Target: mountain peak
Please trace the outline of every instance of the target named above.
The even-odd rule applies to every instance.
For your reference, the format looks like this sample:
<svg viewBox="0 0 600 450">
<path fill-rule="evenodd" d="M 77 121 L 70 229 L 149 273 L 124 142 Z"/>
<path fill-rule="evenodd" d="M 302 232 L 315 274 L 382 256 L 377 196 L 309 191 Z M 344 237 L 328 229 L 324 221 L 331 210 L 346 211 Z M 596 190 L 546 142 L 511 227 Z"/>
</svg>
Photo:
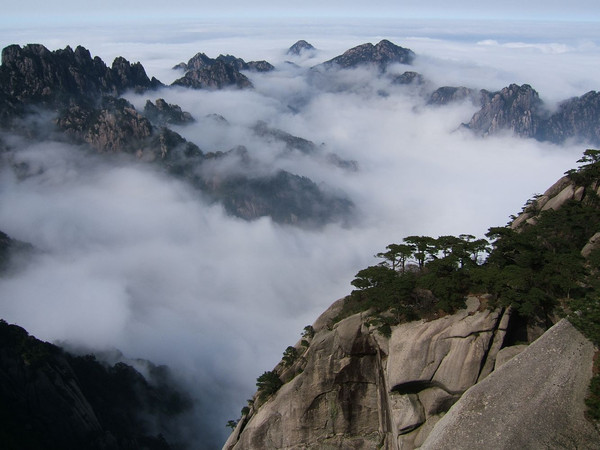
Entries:
<svg viewBox="0 0 600 450">
<path fill-rule="evenodd" d="M 381 71 L 385 71 L 388 65 L 396 63 L 403 64 L 412 64 L 415 54 L 412 50 L 396 45 L 387 40 L 383 40 L 375 45 L 371 43 L 366 43 L 352 48 L 348 50 L 341 55 L 323 63 L 326 66 L 337 66 L 341 68 L 353 68 L 362 65 L 372 64 L 377 66 Z"/>
<path fill-rule="evenodd" d="M 314 46 L 304 40 L 299 40 L 289 48 L 286 53 L 288 55 L 293 55 L 298 56 L 306 52 L 311 52 L 316 50 Z"/>
</svg>

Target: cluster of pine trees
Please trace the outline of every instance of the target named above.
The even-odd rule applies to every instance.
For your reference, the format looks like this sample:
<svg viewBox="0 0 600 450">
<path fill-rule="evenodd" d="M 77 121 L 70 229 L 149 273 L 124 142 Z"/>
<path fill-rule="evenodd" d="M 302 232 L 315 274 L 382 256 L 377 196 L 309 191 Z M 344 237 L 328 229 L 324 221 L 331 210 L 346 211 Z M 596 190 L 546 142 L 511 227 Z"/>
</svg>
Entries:
<svg viewBox="0 0 600 450">
<path fill-rule="evenodd" d="M 583 256 L 582 249 L 600 229 L 600 150 L 588 149 L 578 162 L 581 166 L 565 173 L 575 185 L 586 189 L 582 200 L 571 199 L 559 208 L 540 210 L 533 199 L 527 203 L 527 210 L 532 218 L 517 227 L 490 227 L 485 239 L 478 239 L 470 235 L 432 237 L 424 236 L 411 236 L 404 239 L 402 244 L 389 244 L 385 252 L 377 253 L 380 263 L 359 271 L 351 283 L 356 289 L 346 299 L 340 319 L 360 311 L 370 311 L 372 321 L 383 335 L 390 333 L 390 326 L 401 322 L 450 313 L 464 306 L 464 300 L 468 294 L 487 294 L 491 296 L 489 307 L 511 307 L 514 313 L 525 321 L 534 320 L 549 327 L 558 317 L 565 316 L 596 345 L 600 347 L 600 248 L 593 248 Z M 592 380 L 589 400 L 590 415 L 600 420 L 600 375 Z"/>
</svg>

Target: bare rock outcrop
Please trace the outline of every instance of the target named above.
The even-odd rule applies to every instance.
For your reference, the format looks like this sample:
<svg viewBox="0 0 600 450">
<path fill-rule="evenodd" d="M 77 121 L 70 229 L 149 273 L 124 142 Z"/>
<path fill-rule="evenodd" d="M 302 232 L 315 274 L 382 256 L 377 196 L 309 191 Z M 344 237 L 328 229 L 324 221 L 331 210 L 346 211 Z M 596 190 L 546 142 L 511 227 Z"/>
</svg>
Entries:
<svg viewBox="0 0 600 450">
<path fill-rule="evenodd" d="M 549 210 L 558 210 L 566 203 L 572 200 L 579 202 L 591 200 L 597 195 L 598 188 L 596 184 L 585 186 L 577 182 L 577 179 L 569 175 L 565 175 L 558 180 L 543 193 L 528 201 L 522 212 L 511 222 L 510 228 L 517 230 L 526 224 L 532 225 L 536 223 L 541 212 Z M 589 254 L 593 247 L 592 242 L 583 252 Z"/>
<path fill-rule="evenodd" d="M 25 105 L 34 104 L 54 108 L 60 107 L 74 102 L 91 101 L 104 94 L 118 95 L 127 90 L 143 91 L 160 87 L 163 84 L 154 78 L 150 79 L 140 63 L 133 64 L 121 57 L 116 58 L 110 68 L 98 57 L 92 58 L 88 50 L 80 46 L 73 50 L 68 46 L 64 49 L 52 51 L 39 44 L 30 44 L 25 46 L 11 45 L 2 50 L 2 63 L 0 67 L 0 116 L 7 120 L 12 119 L 14 115 L 22 112 Z"/>
<path fill-rule="evenodd" d="M 398 46 L 387 40 L 383 40 L 375 45 L 368 43 L 357 46 L 348 50 L 341 55 L 323 63 L 319 66 L 327 68 L 344 68 L 344 69 L 357 67 L 361 65 L 376 65 L 383 73 L 389 64 L 397 63 L 411 65 L 416 55 L 412 50 Z"/>
<path fill-rule="evenodd" d="M 600 442 L 600 433 L 584 416 L 584 402 L 592 372 L 592 364 L 595 346 L 589 341 L 566 320 L 562 320 L 522 352 L 503 365 L 488 377 L 467 391 L 434 428 L 420 449 L 427 450 L 462 449 L 466 450 L 486 448 L 503 449 L 525 448 L 530 449 L 597 449 Z"/>
<path fill-rule="evenodd" d="M 193 70 L 188 70 L 184 76 L 176 80 L 171 84 L 174 86 L 180 86 L 198 89 L 222 89 L 226 87 L 243 88 L 251 88 L 252 84 L 249 79 L 234 67 L 219 60 L 210 65 Z"/>
<path fill-rule="evenodd" d="M 588 258 L 592 252 L 600 248 L 600 232 L 597 232 L 591 237 L 583 248 L 581 252 L 581 254 L 584 258 Z"/>
<path fill-rule="evenodd" d="M 504 130 L 508 130 L 520 136 L 527 137 L 533 137 L 537 134 L 540 120 L 539 116 L 542 104 L 538 94 L 531 86 L 512 84 L 498 92 L 487 94 L 488 100 L 484 101 L 481 110 L 473 116 L 467 127 L 483 135 L 494 134 Z"/>
<path fill-rule="evenodd" d="M 279 365 L 276 369 L 285 383 L 274 396 L 262 403 L 257 396 L 249 414 L 244 417 L 225 445 L 224 449 L 315 449 L 319 448 L 356 449 L 382 448 L 387 449 L 414 448 L 423 442 L 434 425 L 466 389 L 477 382 L 487 359 L 494 358 L 499 346 L 493 343 L 502 341 L 505 331 L 500 329 L 502 315 L 501 311 L 480 310 L 478 298 L 472 297 L 468 308 L 455 314 L 427 322 L 423 320 L 394 326 L 390 337 L 384 337 L 365 323 L 365 318 L 361 312 L 332 325 L 339 302 L 314 323 L 315 333 L 307 347 L 297 344 L 299 357 L 290 368 Z"/>
<path fill-rule="evenodd" d="M 406 71 L 401 74 L 393 77 L 391 83 L 399 85 L 408 85 L 421 86 L 427 83 L 427 81 L 423 75 L 413 71 Z"/>
<path fill-rule="evenodd" d="M 211 58 L 203 53 L 196 53 L 187 63 L 182 62 L 173 67 L 173 69 L 183 69 L 187 71 L 197 70 L 209 67 L 220 61 L 230 66 L 236 70 L 246 70 L 260 72 L 266 72 L 274 70 L 274 66 L 264 60 L 245 62 L 242 58 L 238 58 L 232 55 L 220 55 L 216 58 Z"/>
<path fill-rule="evenodd" d="M 203 53 L 198 53 L 186 63 L 177 64 L 173 69 L 183 69 L 187 71 L 184 76 L 174 81 L 171 85 L 178 86 L 182 86 L 197 89 L 219 89 L 235 87 L 236 88 L 249 88 L 253 87 L 251 81 L 243 74 L 239 71 L 266 72 L 274 70 L 274 66 L 264 60 L 247 62 L 240 58 L 230 55 L 220 55 L 216 58 L 211 58 Z"/>
</svg>

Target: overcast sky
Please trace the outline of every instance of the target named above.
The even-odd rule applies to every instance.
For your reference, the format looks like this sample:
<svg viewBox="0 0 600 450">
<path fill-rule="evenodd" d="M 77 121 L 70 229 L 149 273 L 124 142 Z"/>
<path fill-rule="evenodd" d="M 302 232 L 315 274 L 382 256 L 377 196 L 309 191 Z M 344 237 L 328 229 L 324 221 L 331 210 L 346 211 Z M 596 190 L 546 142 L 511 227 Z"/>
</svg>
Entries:
<svg viewBox="0 0 600 450">
<path fill-rule="evenodd" d="M 567 2 L 556 0 L 506 0 L 501 2 L 489 0 L 474 2 L 470 0 L 459 0 L 452 2 L 440 0 L 379 0 L 372 2 L 357 0 L 332 0 L 325 2 L 318 0 L 305 0 L 301 2 L 284 2 L 276 0 L 228 0 L 217 2 L 190 0 L 179 0 L 167 2 L 156 0 L 106 0 L 102 2 L 82 2 L 78 0 L 67 0 L 51 3 L 40 0 L 25 0 L 18 2 L 7 2 L 2 6 L 4 21 L 13 24 L 33 20 L 43 21 L 123 19 L 155 17 L 159 18 L 176 17 L 201 18 L 220 16 L 245 18 L 277 16 L 310 17 L 380 17 L 419 18 L 487 18 L 498 19 L 575 20 L 595 21 L 600 18 L 600 7 L 597 0 L 575 0 Z"/>
</svg>

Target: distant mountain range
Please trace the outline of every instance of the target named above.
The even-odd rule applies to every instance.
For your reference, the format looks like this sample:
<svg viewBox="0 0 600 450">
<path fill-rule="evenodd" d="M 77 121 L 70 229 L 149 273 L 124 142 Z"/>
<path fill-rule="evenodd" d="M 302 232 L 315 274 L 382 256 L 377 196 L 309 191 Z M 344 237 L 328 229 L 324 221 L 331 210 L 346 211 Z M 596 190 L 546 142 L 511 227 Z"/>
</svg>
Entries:
<svg viewBox="0 0 600 450">
<path fill-rule="evenodd" d="M 151 94 L 157 89 L 168 87 L 155 78 L 149 78 L 141 64 L 130 62 L 121 57 L 116 58 L 110 67 L 81 46 L 52 51 L 39 44 L 11 45 L 3 49 L 0 70 L 0 116 L 2 129 L 26 136 L 30 139 L 65 139 L 69 142 L 85 145 L 99 153 L 124 153 L 157 165 L 167 172 L 185 179 L 214 201 L 221 202 L 229 213 L 249 220 L 268 215 L 278 222 L 315 227 L 333 221 L 349 221 L 355 211 L 351 199 L 329 191 L 306 177 L 282 170 L 258 177 L 250 173 L 260 164 L 244 146 L 222 151 L 204 151 L 169 127 L 193 122 L 194 118 L 178 106 L 169 104 L 161 99 L 149 100 L 141 112 L 121 96 L 128 91 Z M 364 66 L 377 68 L 377 77 L 386 77 L 391 83 L 416 89 L 431 107 L 442 107 L 452 102 L 470 101 L 480 107 L 467 124 L 456 124 L 484 136 L 510 131 L 519 136 L 558 143 L 571 139 L 600 145 L 600 94 L 594 91 L 562 102 L 556 111 L 550 112 L 530 85 L 511 85 L 497 92 L 465 87 L 438 87 L 430 90 L 431 83 L 414 70 L 400 73 L 388 70 L 393 66 L 411 65 L 419 55 L 384 39 L 375 45 L 368 43 L 352 48 L 332 59 L 312 67 L 310 73 L 326 77 L 335 84 L 335 72 Z M 213 89 L 253 89 L 252 83 L 246 74 L 278 70 L 266 61 L 246 61 L 231 55 L 220 55 L 214 59 L 198 52 L 187 62 L 176 65 L 174 69 L 186 72 L 171 84 L 172 88 Z M 272 128 L 267 124 L 257 124 L 253 132 L 270 141 L 282 141 L 286 152 L 297 151 L 324 164 L 332 164 L 346 170 L 358 170 L 357 162 L 344 160 L 305 139 Z M 44 110 L 52 112 L 50 131 L 28 125 L 25 116 Z M 238 167 L 234 175 L 214 172 L 214 160 L 235 159 Z M 307 41 L 297 41 L 286 53 L 293 58 L 306 51 L 316 51 Z"/>
<path fill-rule="evenodd" d="M 221 202 L 229 213 L 249 220 L 270 215 L 276 222 L 310 226 L 318 226 L 331 221 L 348 220 L 354 208 L 349 199 L 327 192 L 308 178 L 281 170 L 257 177 L 254 170 L 259 163 L 246 152 L 240 168 L 232 175 L 213 172 L 214 160 L 233 158 L 240 154 L 239 148 L 223 152 L 205 152 L 168 127 L 172 125 L 192 122 L 193 118 L 176 105 L 169 105 L 162 99 L 147 102 L 144 111 L 139 111 L 120 95 L 127 90 L 149 92 L 165 85 L 153 78 L 149 79 L 140 63 L 131 64 L 123 58 L 117 58 L 109 68 L 99 57 L 92 58 L 86 49 L 78 47 L 73 51 L 70 47 L 52 52 L 40 45 L 14 46 L 3 49 L 0 70 L 0 116 L 4 130 L 38 138 L 66 138 L 70 142 L 87 145 L 98 153 L 127 153 L 142 161 L 158 164 L 163 170 L 183 178 L 215 200 Z M 240 70 L 273 70 L 267 62 L 247 63 L 231 56 L 221 56 L 214 60 L 198 53 L 185 66 L 187 73 L 172 85 L 197 88 L 252 87 Z M 39 136 L 39 130 L 30 128 L 22 119 L 40 109 L 52 112 L 51 136 Z M 334 165 L 354 167 L 355 163 L 343 161 L 334 155 L 331 159 L 323 154 L 323 161 L 333 161 Z M 293 148 L 295 142 L 290 135 L 282 132 L 270 138 L 287 140 L 286 147 Z M 314 155 L 320 158 L 320 149 L 315 146 Z"/>
<path fill-rule="evenodd" d="M 566 429 L 563 440 L 574 447 L 597 443 L 597 429 L 571 427 L 571 403 L 556 401 L 553 390 L 571 376 L 574 365 L 550 349 L 553 335 L 572 345 L 564 353 L 577 357 L 578 390 L 586 390 L 594 347 L 564 322 L 528 351 L 511 344 L 531 342 L 538 322 L 526 321 L 508 309 L 489 311 L 491 296 L 470 297 L 466 310 L 401 324 L 387 322 L 397 311 L 366 322 L 368 312 L 358 309 L 341 318 L 344 301 L 338 301 L 312 325 L 276 368 L 276 389 L 246 406 L 226 448 L 271 448 L 276 441 L 283 447 L 330 444 L 334 448 L 412 447 L 428 442 L 452 442 L 448 448 L 459 448 L 470 436 L 471 448 L 481 448 L 476 431 L 496 440 L 506 435 L 505 419 L 521 421 L 514 427 L 537 439 L 515 448 L 528 448 L 541 442 L 524 422 L 534 417 L 537 425 L 547 425 L 550 438 Z M 0 126 L 3 134 L 14 133 L 32 144 L 46 140 L 76 144 L 72 150 L 96 153 L 108 159 L 118 153 L 131 163 L 146 164 L 184 181 L 237 217 L 249 220 L 267 216 L 279 223 L 311 227 L 350 221 L 356 212 L 352 200 L 306 177 L 284 170 L 268 170 L 243 142 L 224 150 L 204 150 L 174 130 L 202 119 L 229 130 L 228 119 L 214 114 L 200 119 L 155 95 L 157 89 L 253 89 L 248 73 L 279 70 L 266 61 L 246 62 L 229 54 L 212 59 L 201 52 L 174 68 L 185 73 L 169 87 L 147 75 L 142 65 L 117 57 L 110 67 L 83 47 L 51 51 L 40 44 L 5 47 L 0 68 Z M 176 420 L 191 407 L 189 399 L 175 387 L 167 370 L 145 362 L 147 377 L 127 363 L 106 364 L 91 355 L 78 356 L 28 335 L 24 329 L 0 320 L 0 446 L 9 449 L 178 449 Z M 419 56 L 386 40 L 374 44 L 363 44 L 306 71 L 333 77 L 340 71 L 366 67 L 376 76 L 418 92 L 427 107 L 441 108 L 453 102 L 472 101 L 479 109 L 468 123 L 456 125 L 482 136 L 511 132 L 519 136 L 558 143 L 570 139 L 600 144 L 599 94 L 594 91 L 561 103 L 556 111 L 549 111 L 531 85 L 513 85 L 496 92 L 466 87 L 435 87 L 418 72 L 392 70 L 413 63 Z M 541 272 L 546 261 L 528 257 L 533 241 L 540 247 L 568 247 L 570 260 L 583 264 L 579 243 L 594 247 L 594 270 L 598 270 L 597 201 L 598 169 L 596 160 L 592 179 L 587 172 L 574 172 L 534 201 L 518 220 L 523 231 L 566 204 L 579 213 L 577 221 L 565 214 L 583 242 L 573 242 L 557 228 L 528 240 L 514 234 L 518 247 L 501 247 L 508 261 L 516 255 Z M 278 149 L 277 157 L 302 157 L 333 170 L 358 171 L 360 165 L 328 151 L 327 147 L 257 120 L 247 130 L 253 139 Z M 489 375 L 508 412 L 470 425 L 456 426 L 464 416 L 449 409 L 455 403 L 469 413 L 489 404 L 464 392 Z M 502 260 L 509 268 L 494 285 L 520 299 L 529 294 L 535 300 L 549 296 L 536 286 L 523 292 L 524 268 Z M 0 271 L 4 277 L 17 260 L 35 249 L 0 232 Z M 551 289 L 580 289 L 584 285 L 557 263 Z M 527 383 L 528 393 L 515 395 L 512 388 L 529 374 L 539 360 L 546 361 L 540 376 Z M 545 400 L 515 417 L 515 403 L 526 404 L 541 384 Z M 122 96 L 129 90 L 151 96 L 140 111 Z M 287 51 L 290 59 L 316 49 L 300 40 Z M 19 150 L 13 142 L 0 136 L 0 157 Z M 418 288 L 416 298 L 419 302 L 439 301 L 429 289 Z M 522 349 L 524 354 L 500 367 L 501 349 L 506 360 Z M 439 268 L 463 276 L 454 265 Z M 12 166 L 22 177 L 28 174 L 27 168 Z M 236 169 L 223 172 L 221 162 L 227 162 Z M 550 353 L 562 361 L 558 372 Z M 493 381 L 499 378 L 510 381 L 510 385 Z M 388 336 L 378 332 L 387 324 Z M 403 285 L 394 284 L 394 295 Z M 543 406 L 561 404 L 555 410 Z M 15 164 L 9 157 L 1 162 Z"/>
</svg>

